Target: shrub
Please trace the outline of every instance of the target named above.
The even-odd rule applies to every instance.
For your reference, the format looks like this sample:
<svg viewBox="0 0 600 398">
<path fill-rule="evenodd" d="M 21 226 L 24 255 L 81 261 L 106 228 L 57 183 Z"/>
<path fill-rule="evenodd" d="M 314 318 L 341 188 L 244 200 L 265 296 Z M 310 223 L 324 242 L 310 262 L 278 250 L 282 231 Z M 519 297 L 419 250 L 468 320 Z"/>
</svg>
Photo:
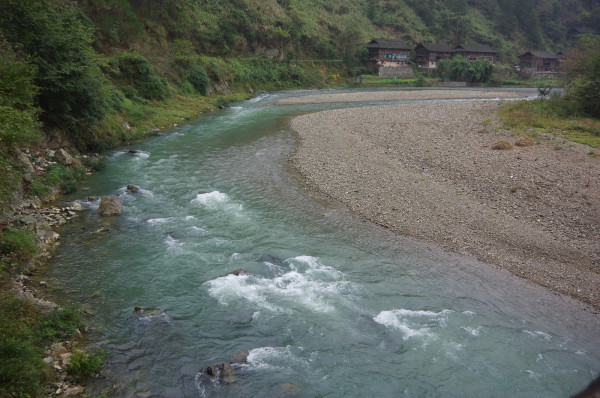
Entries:
<svg viewBox="0 0 600 398">
<path fill-rule="evenodd" d="M 578 40 L 577 47 L 568 54 L 568 60 L 566 64 L 567 77 L 568 83 L 566 88 L 567 96 L 573 100 L 584 112 L 593 117 L 600 119 L 600 38 L 585 35 Z"/>
<path fill-rule="evenodd" d="M 37 89 L 34 84 L 35 68 L 21 59 L 8 43 L 0 40 L 0 143 L 9 148 L 12 144 L 19 145 L 27 144 L 39 136 L 39 124 L 37 117 L 39 110 L 35 105 L 35 96 Z"/>
<path fill-rule="evenodd" d="M 491 148 L 494 150 L 509 150 L 513 148 L 513 144 L 507 140 L 505 139 L 499 139 L 493 144 Z"/>
<path fill-rule="evenodd" d="M 67 373 L 80 381 L 87 379 L 93 375 L 99 370 L 103 360 L 103 353 L 101 350 L 97 350 L 91 353 L 87 353 L 80 350 L 73 351 L 73 353 L 66 368 Z"/>
<path fill-rule="evenodd" d="M 28 397 L 41 396 L 41 385 L 48 377 L 48 368 L 42 361 L 45 342 L 70 335 L 80 324 L 80 318 L 78 312 L 74 310 L 54 310 L 46 316 L 33 302 L 19 298 L 12 292 L 0 292 L 0 397 Z"/>
<path fill-rule="evenodd" d="M 13 268 L 19 264 L 30 260 L 38 251 L 34 233 L 31 231 L 18 229 L 9 227 L 0 233 L 0 270 L 8 268 Z"/>
<path fill-rule="evenodd" d="M 441 60 L 438 62 L 436 70 L 439 77 L 444 78 L 450 78 L 457 81 L 478 82 L 485 82 L 490 78 L 495 67 L 488 61 L 477 60 L 473 61 L 467 61 L 462 55 L 458 55 L 449 60 Z"/>
<path fill-rule="evenodd" d="M 193 65 L 190 69 L 188 73 L 188 81 L 191 83 L 195 90 L 204 96 L 207 94 L 210 81 L 208 75 L 206 71 L 202 66 L 198 65 Z"/>
<path fill-rule="evenodd" d="M 135 91 L 135 95 L 139 94 L 142 97 L 147 99 L 164 100 L 167 96 L 167 83 L 157 76 L 149 62 L 142 55 L 131 53 L 125 53 L 118 57 L 117 61 L 121 79 Z M 131 98 L 131 91 L 128 86 L 124 91 L 126 96 Z"/>
<path fill-rule="evenodd" d="M 106 167 L 106 163 L 104 158 L 102 157 L 87 157 L 82 160 L 83 165 L 88 168 L 94 171 L 99 171 L 105 168 Z"/>
<path fill-rule="evenodd" d="M 535 143 L 533 139 L 529 137 L 522 135 L 521 135 L 516 139 L 515 144 L 517 146 L 526 147 L 535 145 Z"/>
<path fill-rule="evenodd" d="M 81 166 L 73 168 L 67 168 L 60 164 L 52 164 L 46 169 L 45 174 L 35 176 L 29 194 L 36 196 L 43 197 L 49 193 L 52 187 L 57 187 L 65 194 L 76 192 L 77 188 L 76 181 L 82 177 L 85 173 L 85 168 Z"/>
</svg>

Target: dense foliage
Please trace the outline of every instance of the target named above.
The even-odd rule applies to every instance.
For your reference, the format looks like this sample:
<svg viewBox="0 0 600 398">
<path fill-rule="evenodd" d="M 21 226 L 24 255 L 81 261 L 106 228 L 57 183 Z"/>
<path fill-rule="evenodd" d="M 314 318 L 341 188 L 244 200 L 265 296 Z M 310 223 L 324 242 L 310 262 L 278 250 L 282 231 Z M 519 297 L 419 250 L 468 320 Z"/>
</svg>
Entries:
<svg viewBox="0 0 600 398">
<path fill-rule="evenodd" d="M 167 83 L 157 76 L 151 64 L 141 55 L 132 53 L 124 53 L 116 59 L 118 73 L 113 74 L 116 81 L 123 81 L 125 94 L 130 98 L 135 98 L 139 96 L 148 99 L 164 100 L 167 95 Z"/>
<path fill-rule="evenodd" d="M 36 87 L 33 82 L 35 75 L 35 67 L 27 62 L 5 41 L 0 41 L 0 143 L 10 146 L 14 144 L 19 145 L 28 143 L 39 136 L 37 117 L 39 111 L 35 103 Z"/>
<path fill-rule="evenodd" d="M 58 309 L 46 314 L 37 306 L 33 302 L 16 297 L 13 293 L 0 292 L 0 397 L 30 397 L 41 396 L 43 383 L 51 379 L 53 371 L 42 359 L 45 344 L 52 341 L 71 335 L 76 328 L 81 326 L 80 316 L 78 312 L 72 309 Z"/>
<path fill-rule="evenodd" d="M 51 127 L 60 127 L 70 131 L 74 134 L 81 129 L 88 127 L 103 117 L 106 111 L 102 91 L 102 83 L 91 45 L 93 37 L 89 23 L 79 8 L 67 3 L 50 0 L 3 0 L 0 4 L 0 28 L 9 42 L 19 45 L 37 69 L 35 84 L 39 88 L 37 100 L 43 111 L 42 119 Z"/>
<path fill-rule="evenodd" d="M 469 62 L 461 55 L 457 55 L 451 59 L 445 59 L 438 61 L 436 71 L 439 77 L 444 78 L 448 78 L 456 81 L 477 82 L 486 82 L 491 77 L 494 67 L 491 62 L 482 60 L 477 60 Z"/>
<path fill-rule="evenodd" d="M 567 71 L 567 99 L 573 100 L 582 111 L 593 117 L 600 118 L 600 38 L 590 36 L 588 37 L 582 37 L 577 44 L 576 48 L 570 52 L 566 67 Z"/>
</svg>

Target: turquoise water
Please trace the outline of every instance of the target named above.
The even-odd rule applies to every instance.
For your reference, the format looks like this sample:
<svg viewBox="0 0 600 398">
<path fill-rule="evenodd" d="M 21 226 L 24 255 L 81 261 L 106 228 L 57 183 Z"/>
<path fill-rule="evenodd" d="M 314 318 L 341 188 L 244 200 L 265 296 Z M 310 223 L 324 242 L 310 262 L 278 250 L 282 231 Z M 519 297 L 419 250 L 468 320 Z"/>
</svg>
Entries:
<svg viewBox="0 0 600 398">
<path fill-rule="evenodd" d="M 59 251 L 40 278 L 94 312 L 92 345 L 106 350 L 105 378 L 93 382 L 89 389 L 96 395 L 116 384 L 123 384 L 111 396 L 202 397 L 368 397 L 566 397 L 585 387 L 600 372 L 600 317 L 572 300 L 548 292 L 496 268 L 441 251 L 433 246 L 394 236 L 385 230 L 357 219 L 341 207 L 329 204 L 307 191 L 287 160 L 297 138 L 286 126 L 290 116 L 326 106 L 274 106 L 275 100 L 295 93 L 271 93 L 209 115 L 144 142 L 108 154 L 107 168 L 87 180 L 88 189 L 73 196 L 88 210 L 63 230 Z M 235 382 L 218 383 L 199 372 L 205 366 L 227 361 L 241 350 L 248 350 L 247 363 L 234 364 Z M 119 194 L 124 204 L 124 215 L 110 219 L 96 217 L 97 205 L 84 199 L 89 195 Z M 127 183 L 141 187 L 137 194 L 124 193 Z M 132 316 L 135 305 L 146 309 L 142 316 Z M 104 225 L 111 229 L 105 233 L 93 233 Z M 245 272 L 226 275 L 237 268 Z"/>
</svg>

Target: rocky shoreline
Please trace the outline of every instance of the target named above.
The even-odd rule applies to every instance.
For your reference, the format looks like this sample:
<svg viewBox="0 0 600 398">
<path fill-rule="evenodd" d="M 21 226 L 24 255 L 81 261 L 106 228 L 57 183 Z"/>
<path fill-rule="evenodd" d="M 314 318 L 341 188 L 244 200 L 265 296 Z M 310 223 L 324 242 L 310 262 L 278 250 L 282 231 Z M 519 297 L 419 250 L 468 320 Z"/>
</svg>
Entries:
<svg viewBox="0 0 600 398">
<path fill-rule="evenodd" d="M 34 281 L 30 276 L 34 275 L 37 269 L 50 259 L 59 243 L 60 236 L 57 230 L 85 210 L 79 203 L 64 203 L 60 205 L 53 204 L 59 199 L 59 190 L 53 189 L 43 200 L 37 197 L 24 199 L 23 188 L 13 194 L 10 205 L 2 211 L 1 223 L 4 228 L 9 227 L 33 232 L 38 251 L 34 258 L 10 278 L 5 288 L 15 292 L 18 297 L 29 300 L 39 306 L 45 314 L 60 307 L 58 304 L 47 299 L 45 292 L 49 285 L 44 281 Z M 80 396 L 84 393 L 84 387 L 80 385 L 65 371 L 74 350 L 84 347 L 88 328 L 74 330 L 73 335 L 67 340 L 56 342 L 46 348 L 43 361 L 53 369 L 56 375 L 55 381 L 46 386 L 46 396 L 62 398 Z M 31 174 L 36 173 L 44 173 L 47 166 L 56 160 L 66 166 L 71 166 L 75 161 L 66 149 L 52 150 L 31 150 L 24 148 L 20 156 L 26 170 L 23 182 L 31 184 Z"/>
<path fill-rule="evenodd" d="M 587 146 L 567 141 L 553 135 L 540 135 L 535 141 L 513 136 L 502 128 L 496 116 L 498 101 L 468 101 L 401 104 L 323 111 L 292 118 L 291 128 L 299 133 L 299 144 L 290 159 L 310 186 L 368 220 L 386 227 L 398 234 L 441 245 L 445 249 L 505 268 L 517 275 L 557 292 L 569 295 L 593 306 L 595 313 L 600 307 L 600 241 L 597 234 L 600 227 L 600 206 L 595 199 L 600 193 L 599 179 L 600 161 Z M 440 94 L 420 91 L 418 98 Z M 344 94 L 335 94 L 336 101 L 344 101 Z M 315 95 L 301 101 L 318 101 Z M 403 98 L 408 99 L 413 93 L 404 91 Z M 357 100 L 354 93 L 348 100 Z M 366 92 L 365 98 L 374 98 Z"/>
</svg>

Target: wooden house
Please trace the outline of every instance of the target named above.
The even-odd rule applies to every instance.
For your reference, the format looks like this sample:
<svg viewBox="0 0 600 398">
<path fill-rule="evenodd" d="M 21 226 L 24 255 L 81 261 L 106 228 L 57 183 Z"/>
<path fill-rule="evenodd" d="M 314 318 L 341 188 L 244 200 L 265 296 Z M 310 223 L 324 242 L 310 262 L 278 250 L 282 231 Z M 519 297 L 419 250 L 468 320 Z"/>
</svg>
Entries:
<svg viewBox="0 0 600 398">
<path fill-rule="evenodd" d="M 486 60 L 494 64 L 495 64 L 497 56 L 497 51 L 488 45 L 486 44 L 460 44 L 453 49 L 455 55 L 460 53 L 468 61 L 482 60 Z"/>
<path fill-rule="evenodd" d="M 415 55 L 415 60 L 419 67 L 424 68 L 432 69 L 436 67 L 438 61 L 444 59 L 449 59 L 453 53 L 453 49 L 449 45 L 445 44 L 421 43 L 416 46 L 414 51 Z"/>
<path fill-rule="evenodd" d="M 584 35 L 598 35 L 599 33 L 598 31 L 592 28 L 584 27 L 572 27 L 567 33 L 567 37 L 569 41 L 576 41 L 579 36 Z"/>
<path fill-rule="evenodd" d="M 521 73 L 558 73 L 561 60 L 561 56 L 544 51 L 527 51 L 527 52 L 519 56 L 519 62 Z"/>
<path fill-rule="evenodd" d="M 408 63 L 412 49 L 403 41 L 399 40 L 381 39 L 374 39 L 366 45 L 368 51 L 368 66 L 372 68 L 384 66 L 385 67 L 406 66 Z"/>
</svg>

